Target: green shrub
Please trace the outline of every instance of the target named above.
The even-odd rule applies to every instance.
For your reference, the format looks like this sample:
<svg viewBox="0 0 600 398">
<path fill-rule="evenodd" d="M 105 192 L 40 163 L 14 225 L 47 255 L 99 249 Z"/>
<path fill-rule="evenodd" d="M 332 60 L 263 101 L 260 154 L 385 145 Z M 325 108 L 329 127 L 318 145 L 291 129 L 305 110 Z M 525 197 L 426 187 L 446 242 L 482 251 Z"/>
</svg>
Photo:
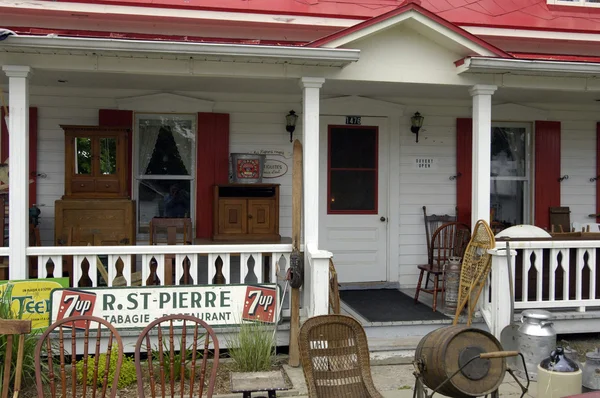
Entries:
<svg viewBox="0 0 600 398">
<path fill-rule="evenodd" d="M 134 360 L 130 357 L 124 355 L 117 387 L 122 388 L 130 385 L 136 382 L 137 378 Z M 118 353 L 115 349 L 111 354 L 109 362 L 108 383 L 108 387 L 111 388 L 113 383 L 118 355 Z M 96 358 L 93 356 L 88 357 L 86 381 L 87 385 L 93 386 L 94 376 L 94 368 Z M 106 354 L 104 353 L 99 355 L 98 373 L 97 380 L 97 385 L 101 386 L 103 381 L 106 363 Z M 83 372 L 84 360 L 82 359 L 77 361 L 76 366 L 78 377 L 83 382 L 84 375 Z"/>
<path fill-rule="evenodd" d="M 35 385 L 35 348 L 37 344 L 40 331 L 33 330 L 32 333 L 25 335 L 24 346 L 24 351 L 22 367 L 22 380 L 21 387 Z M 13 284 L 9 283 L 2 290 L 0 297 L 0 319 L 22 319 L 22 313 L 15 313 L 11 308 Z M 14 379 L 16 371 L 18 339 L 17 334 L 13 338 L 13 346 L 11 372 L 9 383 L 9 387 L 12 394 L 12 389 L 14 385 Z M 0 337 L 0 375 L 4 375 L 4 364 L 6 351 L 7 339 L 5 334 Z M 46 382 L 48 377 L 46 372 L 43 369 L 41 373 L 43 383 Z M 0 391 L 2 388 L 3 378 L 0 378 Z"/>
<path fill-rule="evenodd" d="M 171 378 L 170 353 L 169 346 L 166 341 L 163 341 L 163 347 L 162 362 L 166 380 Z M 181 372 L 181 363 L 184 353 L 181 351 L 174 351 L 173 356 L 174 361 L 173 372 L 173 378 L 176 380 L 180 380 Z M 189 364 L 191 363 L 193 353 L 191 349 L 193 345 L 190 345 L 185 351 L 185 358 L 183 358 L 184 366 L 184 378 L 189 379 L 191 371 Z M 155 378 L 160 378 L 160 367 L 161 363 L 160 358 L 160 354 L 158 347 L 153 350 L 152 355 L 153 367 L 157 369 L 154 372 Z M 200 360 L 202 356 L 202 351 L 196 353 L 196 361 Z M 203 338 L 203 334 L 198 338 L 200 342 Z"/>
<path fill-rule="evenodd" d="M 238 371 L 247 372 L 270 371 L 272 364 L 272 357 L 274 354 L 274 348 L 273 325 L 260 322 L 243 322 L 240 326 L 238 334 L 234 333 L 226 339 L 229 355 L 235 362 Z"/>
</svg>

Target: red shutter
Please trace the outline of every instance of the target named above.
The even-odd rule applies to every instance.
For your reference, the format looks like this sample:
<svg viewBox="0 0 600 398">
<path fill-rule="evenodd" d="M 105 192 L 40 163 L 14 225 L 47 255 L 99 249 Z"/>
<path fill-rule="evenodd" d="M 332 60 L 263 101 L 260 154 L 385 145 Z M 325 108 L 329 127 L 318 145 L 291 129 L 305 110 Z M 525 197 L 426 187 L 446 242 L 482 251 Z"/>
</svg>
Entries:
<svg viewBox="0 0 600 398">
<path fill-rule="evenodd" d="M 456 179 L 457 199 L 457 220 L 471 226 L 472 190 L 472 118 L 458 118 L 456 132 L 456 169 L 457 175 Z"/>
<path fill-rule="evenodd" d="M 560 206 L 561 201 L 560 184 L 559 180 L 561 168 L 561 126 L 560 122 L 546 121 L 535 121 L 535 212 L 534 225 L 545 229 L 549 229 L 549 207 Z"/>
<path fill-rule="evenodd" d="M 600 178 L 600 121 L 597 124 L 597 142 L 596 165 L 596 216 L 597 214 L 596 221 L 598 223 L 600 223 L 600 180 L 597 178 Z"/>
<path fill-rule="evenodd" d="M 34 181 L 29 186 L 29 207 L 38 202 L 37 201 L 37 146 L 38 124 L 38 113 L 36 107 L 30 107 L 29 112 L 29 165 L 30 179 Z M 9 158 L 9 142 L 8 127 L 7 127 L 4 119 L 5 115 L 4 109 L 2 109 L 1 114 L 2 118 L 1 125 L 1 137 L 0 160 L 3 164 Z"/>
<path fill-rule="evenodd" d="M 99 112 L 99 125 L 103 126 L 118 127 L 129 127 L 133 133 L 133 112 L 128 110 L 100 109 Z M 133 140 L 133 134 L 129 135 L 127 152 L 128 166 L 127 176 L 128 180 L 129 197 L 132 197 L 132 166 L 133 154 L 132 150 Z"/>
<path fill-rule="evenodd" d="M 228 183 L 229 174 L 229 114 L 205 113 L 198 113 L 197 156 L 196 162 L 197 166 L 196 177 L 197 194 L 196 198 L 196 234 L 198 238 L 211 238 L 213 233 L 213 194 L 212 187 L 216 184 Z"/>
</svg>

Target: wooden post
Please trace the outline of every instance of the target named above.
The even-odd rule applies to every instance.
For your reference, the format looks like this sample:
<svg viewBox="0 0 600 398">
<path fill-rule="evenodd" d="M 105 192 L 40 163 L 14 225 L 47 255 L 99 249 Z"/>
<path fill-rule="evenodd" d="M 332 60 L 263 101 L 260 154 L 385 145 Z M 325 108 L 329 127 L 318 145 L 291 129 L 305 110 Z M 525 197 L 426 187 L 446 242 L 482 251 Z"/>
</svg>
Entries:
<svg viewBox="0 0 600 398">
<path fill-rule="evenodd" d="M 293 251 L 299 254 L 300 242 L 302 198 L 302 144 L 297 140 L 295 140 L 293 148 L 292 191 L 292 241 Z M 300 366 L 298 340 L 300 321 L 300 293 L 299 288 L 292 288 L 290 306 L 291 317 L 290 324 L 289 359 L 289 365 L 295 367 Z"/>
</svg>

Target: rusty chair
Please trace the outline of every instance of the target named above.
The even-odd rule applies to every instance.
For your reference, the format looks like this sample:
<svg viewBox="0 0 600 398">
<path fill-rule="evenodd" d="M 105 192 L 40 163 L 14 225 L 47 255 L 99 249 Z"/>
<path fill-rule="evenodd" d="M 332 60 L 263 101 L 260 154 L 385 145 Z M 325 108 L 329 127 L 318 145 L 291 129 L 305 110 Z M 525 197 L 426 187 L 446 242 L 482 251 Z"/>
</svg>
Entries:
<svg viewBox="0 0 600 398">
<path fill-rule="evenodd" d="M 36 384 L 38 397 L 64 398 L 69 397 L 75 398 L 91 396 L 107 397 L 116 397 L 117 389 L 124 352 L 122 340 L 114 326 L 104 319 L 92 316 L 73 316 L 55 322 L 41 335 L 36 346 L 35 355 Z M 116 361 L 111 387 L 109 385 L 109 364 L 115 355 Z M 48 373 L 48 380 L 42 383 L 42 372 Z M 100 372 L 98 367 L 103 360 L 104 371 Z M 101 349 L 102 339 L 106 339 L 106 346 Z M 87 383 L 80 382 L 87 379 Z M 77 363 L 83 364 L 77 367 Z M 105 353 L 105 357 L 100 356 Z"/>
<path fill-rule="evenodd" d="M 153 398 L 158 391 L 160 396 L 170 395 L 193 396 L 202 397 L 204 392 L 210 398 L 214 392 L 219 361 L 219 345 L 217 337 L 213 329 L 206 323 L 199 318 L 187 315 L 169 315 L 157 319 L 149 324 L 141 333 L 136 343 L 134 355 L 137 375 L 138 397 L 145 398 L 144 384 L 145 380 L 149 383 Z M 211 367 L 208 380 L 207 376 L 209 366 Z M 146 361 L 142 365 L 142 355 Z M 197 388 L 197 396 L 193 391 Z"/>
<path fill-rule="evenodd" d="M 24 353 L 25 335 L 31 333 L 32 322 L 29 320 L 0 320 L 0 335 L 6 336 L 6 340 L 4 356 L 4 369 L 2 385 L 0 386 L 1 398 L 7 398 L 11 389 L 12 391 L 12 397 L 17 398 L 20 392 L 22 381 L 22 368 Z M 12 364 L 15 338 L 18 337 L 17 354 L 17 362 L 14 371 L 14 382 L 11 387 L 10 383 L 12 371 Z"/>
<path fill-rule="evenodd" d="M 437 296 L 438 292 L 443 293 L 445 289 L 444 282 L 444 276 L 445 266 L 450 257 L 462 257 L 464 251 L 470 239 L 470 230 L 469 226 L 463 223 L 455 222 L 450 222 L 442 225 L 434 232 L 429 246 L 428 263 L 417 266 L 420 271 L 419 278 L 414 299 L 417 303 L 421 291 L 425 292 L 433 295 L 433 304 L 432 309 L 436 312 L 437 304 Z M 427 281 L 432 274 L 433 276 L 433 288 L 427 288 Z M 426 282 L 425 287 L 422 287 L 423 278 L 426 274 Z M 438 285 L 441 278 L 442 286 Z"/>
<path fill-rule="evenodd" d="M 366 335 L 360 323 L 353 318 L 342 315 L 323 315 L 310 318 L 302 325 L 299 335 L 299 347 L 301 362 L 307 385 L 309 397 L 314 398 L 382 398 L 381 394 L 376 390 L 371 376 L 369 350 Z"/>
</svg>

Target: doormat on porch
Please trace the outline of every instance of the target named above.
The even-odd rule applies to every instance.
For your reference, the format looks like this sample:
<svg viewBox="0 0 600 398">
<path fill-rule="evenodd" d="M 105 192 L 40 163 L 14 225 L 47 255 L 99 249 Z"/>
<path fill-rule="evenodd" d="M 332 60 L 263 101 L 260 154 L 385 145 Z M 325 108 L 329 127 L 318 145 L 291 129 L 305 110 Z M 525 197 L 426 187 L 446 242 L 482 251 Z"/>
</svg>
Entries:
<svg viewBox="0 0 600 398">
<path fill-rule="evenodd" d="M 368 289 L 366 290 L 340 290 L 340 298 L 362 316 L 371 322 L 385 322 L 406 321 L 429 320 L 443 320 L 450 318 L 439 312 L 435 312 L 428 306 L 422 303 L 415 303 L 413 298 L 396 289 Z M 440 294 L 437 298 L 441 298 Z"/>
</svg>

